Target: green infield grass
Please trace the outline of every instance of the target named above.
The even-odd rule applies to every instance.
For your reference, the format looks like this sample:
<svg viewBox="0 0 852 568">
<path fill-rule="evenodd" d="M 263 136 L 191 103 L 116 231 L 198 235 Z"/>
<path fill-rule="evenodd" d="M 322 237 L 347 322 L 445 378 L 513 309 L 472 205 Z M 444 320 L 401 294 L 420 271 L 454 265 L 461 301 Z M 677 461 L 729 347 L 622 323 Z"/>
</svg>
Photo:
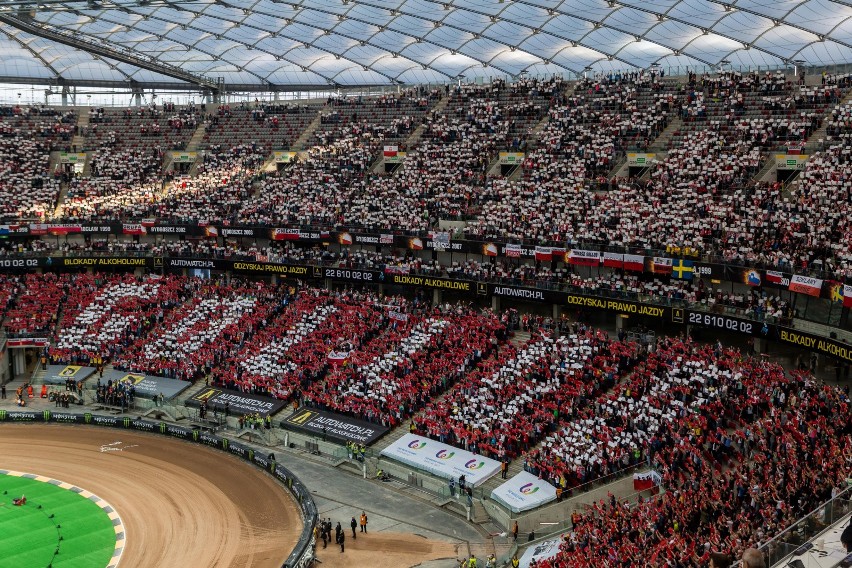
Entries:
<svg viewBox="0 0 852 568">
<path fill-rule="evenodd" d="M 105 511 L 92 500 L 53 484 L 28 478 L 9 475 L 0 475 L 0 565 L 21 568 L 103 568 L 109 564 L 115 551 L 116 537 L 113 522 Z M 27 503 L 22 506 L 13 506 L 13 499 L 26 495 Z"/>
</svg>

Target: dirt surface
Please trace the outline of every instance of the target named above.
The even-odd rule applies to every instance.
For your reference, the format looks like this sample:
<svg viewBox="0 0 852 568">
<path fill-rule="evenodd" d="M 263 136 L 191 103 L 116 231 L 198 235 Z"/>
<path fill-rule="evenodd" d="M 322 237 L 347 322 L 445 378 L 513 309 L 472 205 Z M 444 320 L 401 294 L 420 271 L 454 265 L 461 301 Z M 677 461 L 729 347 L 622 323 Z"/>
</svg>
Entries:
<svg viewBox="0 0 852 568">
<path fill-rule="evenodd" d="M 345 552 L 341 554 L 339 545 L 329 544 L 325 550 L 319 540 L 316 554 L 323 568 L 395 568 L 416 566 L 425 561 L 439 559 L 446 559 L 449 566 L 458 566 L 457 558 L 461 558 L 462 553 L 456 544 L 442 541 L 430 540 L 418 535 L 385 532 L 377 533 L 357 534 L 357 538 L 352 540 L 351 529 L 347 529 L 347 537 L 344 544 Z"/>
<path fill-rule="evenodd" d="M 118 511 L 126 529 L 127 545 L 120 563 L 122 568 L 163 566 L 280 568 L 295 545 L 302 527 L 296 503 L 272 477 L 233 456 L 182 441 L 127 431 L 78 426 L 26 425 L 4 425 L 0 431 L 0 467 L 48 476 L 77 485 L 102 497 Z M 368 566 L 371 562 L 339 566 Z"/>
</svg>

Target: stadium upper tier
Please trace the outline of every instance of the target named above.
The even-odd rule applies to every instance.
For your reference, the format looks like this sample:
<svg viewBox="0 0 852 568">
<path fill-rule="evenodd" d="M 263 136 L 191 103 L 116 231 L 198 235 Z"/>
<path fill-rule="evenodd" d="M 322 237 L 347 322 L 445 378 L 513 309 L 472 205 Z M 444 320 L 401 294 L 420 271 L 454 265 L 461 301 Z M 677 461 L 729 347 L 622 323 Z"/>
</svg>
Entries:
<svg viewBox="0 0 852 568">
<path fill-rule="evenodd" d="M 221 79 L 229 90 L 277 90 L 334 86 L 442 83 L 462 78 L 537 76 L 632 69 L 664 68 L 701 69 L 726 65 L 744 69 L 803 65 L 816 66 L 852 62 L 852 6 L 841 0 L 801 0 L 766 3 L 753 0 L 577 0 L 501 0 L 494 2 L 460 0 L 260 0 L 239 3 L 222 0 L 151 0 L 136 3 L 128 0 L 45 1 L 34 3 L 8 0 L 0 4 L 0 75 L 7 81 L 131 86 L 182 85 L 217 90 Z"/>
<path fill-rule="evenodd" d="M 126 221 L 152 218 L 185 223 L 227 223 L 232 225 L 340 227 L 413 233 L 434 230 L 440 220 L 463 220 L 462 236 L 478 239 L 667 250 L 800 270 L 825 269 L 843 278 L 852 272 L 850 164 L 852 104 L 847 100 L 849 76 L 827 76 L 813 85 L 803 85 L 779 73 L 692 76 L 682 82 L 646 73 L 590 79 L 577 82 L 525 80 L 431 90 L 420 88 L 375 98 L 335 99 L 309 105 L 225 105 L 201 107 L 141 107 L 124 110 L 89 109 L 61 112 L 48 108 L 4 108 L 0 120 L 3 180 L 0 184 L 0 217 L 10 221 Z M 776 152 L 791 146 L 813 151 L 802 174 L 792 183 L 769 181 Z M 84 172 L 70 177 L 51 150 L 69 149 L 73 141 L 89 152 Z M 625 151 L 651 148 L 657 159 L 642 177 L 626 177 Z M 176 173 L 166 151 L 193 143 L 200 152 L 189 176 Z M 523 154 L 521 169 L 508 179 L 494 174 L 501 150 Z M 276 173 L 270 155 L 277 149 L 304 146 L 295 163 Z M 386 146 L 407 150 L 402 166 L 390 175 L 379 167 Z"/>
</svg>

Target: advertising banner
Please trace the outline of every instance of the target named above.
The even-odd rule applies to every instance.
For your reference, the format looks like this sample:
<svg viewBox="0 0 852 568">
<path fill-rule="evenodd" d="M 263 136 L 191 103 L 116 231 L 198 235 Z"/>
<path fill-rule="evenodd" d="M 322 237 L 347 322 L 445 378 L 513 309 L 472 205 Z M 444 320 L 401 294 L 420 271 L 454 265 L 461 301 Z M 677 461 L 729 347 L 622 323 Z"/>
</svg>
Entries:
<svg viewBox="0 0 852 568">
<path fill-rule="evenodd" d="M 322 410 L 302 407 L 294 414 L 280 423 L 283 427 L 342 442 L 354 442 L 360 444 L 370 445 L 387 433 L 389 428 L 342 415 Z"/>
<path fill-rule="evenodd" d="M 467 483 L 477 486 L 481 484 L 498 472 L 500 468 L 500 462 L 430 439 L 412 434 L 405 434 L 398 440 L 383 450 L 381 455 L 420 469 L 425 470 L 435 475 L 448 479 L 457 479 L 462 475 L 466 476 Z"/>
<path fill-rule="evenodd" d="M 90 267 L 98 269 L 119 268 L 133 269 L 143 267 L 151 266 L 153 261 L 151 257 L 116 257 L 98 256 L 94 257 L 78 256 L 71 257 L 44 257 L 41 266 L 44 268 L 52 268 L 56 269 L 80 267 Z"/>
<path fill-rule="evenodd" d="M 491 498 L 503 505 L 513 512 L 517 513 L 535 508 L 556 499 L 556 488 L 549 483 L 525 471 L 522 471 L 492 491 Z"/>
<path fill-rule="evenodd" d="M 386 280 L 388 284 L 444 289 L 470 293 L 475 293 L 476 291 L 473 281 L 462 281 L 443 278 L 403 275 L 394 274 L 389 276 Z"/>
<path fill-rule="evenodd" d="M 200 407 L 201 403 L 206 401 L 208 408 L 223 411 L 227 407 L 230 413 L 237 415 L 259 414 L 264 416 L 278 412 L 286 403 L 281 400 L 243 392 L 225 390 L 220 388 L 209 387 L 201 390 L 186 401 L 187 406 Z"/>
<path fill-rule="evenodd" d="M 76 382 L 83 381 L 97 370 L 93 367 L 74 365 L 48 365 L 45 375 L 43 379 L 44 383 L 54 385 L 65 385 L 67 380 L 72 379 Z"/>
<path fill-rule="evenodd" d="M 152 399 L 162 393 L 165 399 L 170 399 L 187 389 L 192 384 L 186 381 L 131 372 L 112 369 L 104 373 L 103 379 L 101 379 L 102 384 L 106 384 L 108 381 L 119 382 L 135 386 L 135 392 L 137 397 Z"/>
<path fill-rule="evenodd" d="M 549 290 L 532 288 L 528 288 L 500 285 L 492 285 L 491 291 L 491 295 L 521 300 L 561 304 L 565 299 L 565 294 L 561 292 Z"/>
<path fill-rule="evenodd" d="M 777 339 L 784 343 L 796 345 L 807 349 L 825 354 L 848 362 L 852 362 L 852 345 L 844 343 L 834 340 L 809 334 L 801 331 L 796 331 L 779 327 L 777 330 Z"/>
<path fill-rule="evenodd" d="M 610 299 L 572 294 L 566 294 L 566 302 L 569 307 L 578 307 L 607 310 L 625 314 L 631 314 L 647 316 L 658 318 L 664 318 L 671 308 L 665 306 L 657 306 L 616 299 Z"/>
</svg>

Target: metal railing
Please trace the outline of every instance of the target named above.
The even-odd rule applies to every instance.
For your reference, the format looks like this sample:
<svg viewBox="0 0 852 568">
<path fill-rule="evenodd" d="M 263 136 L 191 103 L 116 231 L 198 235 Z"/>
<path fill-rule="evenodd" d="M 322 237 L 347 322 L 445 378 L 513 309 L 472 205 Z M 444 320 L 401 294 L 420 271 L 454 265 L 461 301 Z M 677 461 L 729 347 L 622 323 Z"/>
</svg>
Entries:
<svg viewBox="0 0 852 568">
<path fill-rule="evenodd" d="M 802 553 L 807 549 L 803 548 L 820 533 L 849 514 L 852 509 L 852 485 L 848 485 L 846 489 L 804 516 L 795 523 L 768 541 L 760 545 L 758 549 L 763 555 L 769 567 L 773 566 L 792 554 L 801 549 Z"/>
</svg>

